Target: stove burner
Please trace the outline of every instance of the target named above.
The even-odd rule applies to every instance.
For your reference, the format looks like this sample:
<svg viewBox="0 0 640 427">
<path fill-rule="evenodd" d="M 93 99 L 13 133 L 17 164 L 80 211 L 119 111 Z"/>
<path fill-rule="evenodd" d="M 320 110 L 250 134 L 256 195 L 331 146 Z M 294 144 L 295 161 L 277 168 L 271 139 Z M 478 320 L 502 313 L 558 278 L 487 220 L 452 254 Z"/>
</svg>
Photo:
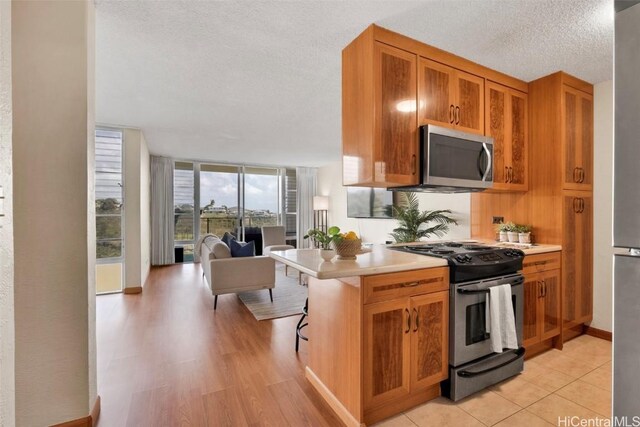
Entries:
<svg viewBox="0 0 640 427">
<path fill-rule="evenodd" d="M 418 245 L 416 246 L 405 246 L 404 248 L 410 251 L 423 252 L 428 252 L 432 251 L 435 247 L 432 245 Z"/>
<path fill-rule="evenodd" d="M 455 247 L 453 248 L 462 247 L 463 245 L 462 243 L 454 242 L 444 242 L 446 243 L 441 243 L 441 246 L 450 247 Z"/>
<path fill-rule="evenodd" d="M 475 251 L 479 250 L 483 250 L 490 249 L 490 247 L 489 246 L 479 245 L 467 245 L 462 247 L 465 248 L 463 249 Z"/>
<path fill-rule="evenodd" d="M 436 249 L 431 251 L 432 254 L 440 255 L 444 255 L 454 253 L 454 252 L 455 251 L 451 250 Z"/>
</svg>

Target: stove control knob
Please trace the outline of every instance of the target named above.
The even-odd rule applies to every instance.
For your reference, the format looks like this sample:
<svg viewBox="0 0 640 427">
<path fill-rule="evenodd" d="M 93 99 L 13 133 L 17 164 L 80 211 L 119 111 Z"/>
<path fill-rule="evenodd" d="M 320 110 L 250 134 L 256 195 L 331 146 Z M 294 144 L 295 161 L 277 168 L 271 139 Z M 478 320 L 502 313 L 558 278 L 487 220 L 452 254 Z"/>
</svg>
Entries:
<svg viewBox="0 0 640 427">
<path fill-rule="evenodd" d="M 454 258 L 460 263 L 464 263 L 465 261 L 465 259 L 463 255 L 458 255 Z"/>
<path fill-rule="evenodd" d="M 469 263 L 470 262 L 472 261 L 472 257 L 466 254 L 464 256 L 465 262 Z"/>
</svg>

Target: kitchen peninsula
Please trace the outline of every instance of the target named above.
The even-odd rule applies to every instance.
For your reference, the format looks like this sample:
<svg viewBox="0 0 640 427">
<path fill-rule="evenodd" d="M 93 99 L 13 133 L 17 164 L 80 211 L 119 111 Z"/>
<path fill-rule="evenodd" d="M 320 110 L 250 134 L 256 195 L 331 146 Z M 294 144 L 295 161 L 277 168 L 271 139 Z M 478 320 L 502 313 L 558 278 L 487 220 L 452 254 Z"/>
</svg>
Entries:
<svg viewBox="0 0 640 427">
<path fill-rule="evenodd" d="M 306 369 L 306 377 L 347 426 L 369 425 L 436 397 L 441 393 L 440 382 L 446 380 L 449 374 L 449 336 L 450 274 L 447 259 L 397 251 L 383 245 L 374 245 L 371 251 L 358 255 L 356 260 L 323 262 L 318 250 L 311 249 L 291 250 L 271 253 L 272 257 L 310 276 L 309 287 L 308 365 Z M 543 268 L 550 259 L 559 266 L 561 247 L 553 245 L 539 245 L 525 250 L 524 268 Z M 539 298 L 542 294 L 536 289 L 532 296 Z"/>
</svg>

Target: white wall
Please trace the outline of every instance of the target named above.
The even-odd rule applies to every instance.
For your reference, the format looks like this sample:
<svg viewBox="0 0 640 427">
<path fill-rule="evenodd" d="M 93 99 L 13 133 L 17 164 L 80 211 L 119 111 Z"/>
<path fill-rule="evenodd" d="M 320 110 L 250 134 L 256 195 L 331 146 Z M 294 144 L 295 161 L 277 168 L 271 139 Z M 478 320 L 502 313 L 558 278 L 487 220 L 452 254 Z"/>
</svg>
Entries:
<svg viewBox="0 0 640 427">
<path fill-rule="evenodd" d="M 140 155 L 140 230 L 141 252 L 141 275 L 140 284 L 144 285 L 149 274 L 150 268 L 150 248 L 151 244 L 150 237 L 150 220 L 150 155 L 147 143 L 141 132 Z"/>
<path fill-rule="evenodd" d="M 149 273 L 150 231 L 150 177 L 149 152 L 146 141 L 142 132 L 136 129 L 124 129 L 124 164 L 125 168 L 124 179 L 125 233 L 125 288 L 142 287 Z"/>
<path fill-rule="evenodd" d="M 11 2 L 4 1 L 0 3 L 0 184 L 4 192 L 3 211 L 4 216 L 0 216 L 0 426 L 11 427 L 15 425 L 15 375 L 14 296 L 13 286 L 14 278 L 13 263 L 14 257 L 13 246 L 12 167 L 12 108 L 11 65 Z"/>
<path fill-rule="evenodd" d="M 613 265 L 612 230 L 612 217 L 613 213 L 612 200 L 613 178 L 613 81 L 607 81 L 594 85 L 594 186 L 593 190 L 594 204 L 594 267 L 593 271 L 594 295 L 594 312 L 591 326 L 608 331 L 612 331 L 612 297 Z"/>
<path fill-rule="evenodd" d="M 396 220 L 390 219 L 356 219 L 347 217 L 347 196 L 346 187 L 342 187 L 342 164 L 340 160 L 318 169 L 317 195 L 329 196 L 329 225 L 336 225 L 345 230 L 352 230 L 358 233 L 365 243 L 383 243 L 388 240 L 392 240 L 389 234 L 398 224 Z M 459 226 L 452 226 L 445 238 L 462 239 L 470 237 L 470 194 L 450 194 L 418 193 L 421 210 L 449 209 L 453 211 L 453 215 L 459 222 Z"/>
<path fill-rule="evenodd" d="M 12 2 L 13 172 L 14 240 L 15 379 L 16 424 L 22 426 L 46 426 L 87 416 L 94 402 L 96 378 L 95 328 L 95 237 L 93 209 L 94 118 L 93 75 L 93 2 L 39 1 Z"/>
</svg>

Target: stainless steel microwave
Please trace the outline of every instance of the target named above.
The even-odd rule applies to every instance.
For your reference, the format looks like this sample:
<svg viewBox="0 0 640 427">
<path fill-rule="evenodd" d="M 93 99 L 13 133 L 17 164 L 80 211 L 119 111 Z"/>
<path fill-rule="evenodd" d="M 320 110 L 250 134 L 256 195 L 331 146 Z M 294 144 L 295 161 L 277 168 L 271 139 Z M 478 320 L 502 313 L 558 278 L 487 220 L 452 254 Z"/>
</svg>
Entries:
<svg viewBox="0 0 640 427">
<path fill-rule="evenodd" d="M 390 189 L 397 191 L 419 191 L 453 193 L 482 191 L 493 186 L 493 138 L 449 129 L 433 125 L 425 125 L 420 127 L 421 165 L 420 163 L 421 181 L 418 186 L 402 187 L 397 187 Z"/>
</svg>

